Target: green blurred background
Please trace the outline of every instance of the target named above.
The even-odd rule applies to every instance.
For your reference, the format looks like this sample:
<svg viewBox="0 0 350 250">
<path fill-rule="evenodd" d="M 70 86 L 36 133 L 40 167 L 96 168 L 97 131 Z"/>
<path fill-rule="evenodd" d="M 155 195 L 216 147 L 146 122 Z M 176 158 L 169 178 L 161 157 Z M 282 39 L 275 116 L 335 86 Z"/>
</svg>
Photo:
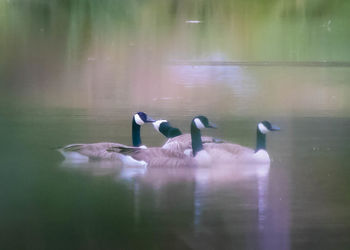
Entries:
<svg viewBox="0 0 350 250">
<path fill-rule="evenodd" d="M 171 82 L 177 75 L 169 75 L 163 66 L 179 61 L 260 62 L 341 62 L 348 66 L 350 55 L 349 43 L 350 39 L 349 19 L 350 3 L 345 0 L 246 0 L 220 1 L 200 0 L 166 0 L 125 1 L 103 0 L 99 1 L 87 0 L 32 0 L 28 1 L 16 0 L 3 0 L 0 4 L 0 71 L 1 91 L 0 96 L 3 104 L 8 104 L 13 97 L 17 103 L 23 101 L 33 104 L 78 107 L 118 105 L 117 100 L 142 99 L 139 88 L 151 88 L 152 92 L 161 91 L 159 87 L 170 88 Z M 141 94 L 148 96 L 141 101 L 148 105 L 148 100 L 155 97 L 146 92 Z M 101 99 L 110 99 L 109 103 L 101 104 Z M 192 23 L 187 21 L 200 21 L 200 23 Z"/>
</svg>

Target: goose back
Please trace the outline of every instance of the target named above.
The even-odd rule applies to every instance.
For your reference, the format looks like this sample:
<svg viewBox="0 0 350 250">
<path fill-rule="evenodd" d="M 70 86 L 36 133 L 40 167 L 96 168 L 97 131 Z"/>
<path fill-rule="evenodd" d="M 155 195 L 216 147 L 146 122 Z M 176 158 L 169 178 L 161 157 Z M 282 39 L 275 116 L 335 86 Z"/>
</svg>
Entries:
<svg viewBox="0 0 350 250">
<path fill-rule="evenodd" d="M 85 158 L 93 160 L 99 160 L 103 159 L 106 160 L 115 160 L 119 159 L 119 155 L 111 152 L 107 152 L 106 149 L 112 147 L 123 146 L 123 144 L 107 142 L 99 142 L 101 143 L 81 144 L 71 144 L 64 147 L 59 150 L 66 158 L 67 159 L 79 159 L 83 160 L 85 156 Z"/>
<path fill-rule="evenodd" d="M 184 152 L 185 150 L 192 149 L 192 145 L 191 134 L 184 134 L 168 139 L 166 143 L 162 146 L 163 149 L 167 149 L 175 151 Z M 216 143 L 218 140 L 212 137 L 206 136 L 201 136 L 202 142 L 203 144 L 212 143 Z"/>
<path fill-rule="evenodd" d="M 270 159 L 268 153 L 264 150 L 260 150 L 256 153 L 253 149 L 236 144 L 231 143 L 227 143 L 215 144 L 209 143 L 204 145 L 204 150 L 211 156 L 213 163 L 228 163 L 232 164 L 243 163 L 253 163 L 251 164 L 260 163 L 269 163 Z"/>
<path fill-rule="evenodd" d="M 185 155 L 184 153 L 175 150 L 171 150 L 162 148 L 156 148 L 158 147 L 144 149 L 135 147 L 115 146 L 117 147 L 111 147 L 106 151 L 112 152 L 116 152 L 121 154 L 130 156 L 137 161 L 143 161 L 147 163 L 147 168 L 188 168 L 196 166 L 194 159 Z"/>
</svg>

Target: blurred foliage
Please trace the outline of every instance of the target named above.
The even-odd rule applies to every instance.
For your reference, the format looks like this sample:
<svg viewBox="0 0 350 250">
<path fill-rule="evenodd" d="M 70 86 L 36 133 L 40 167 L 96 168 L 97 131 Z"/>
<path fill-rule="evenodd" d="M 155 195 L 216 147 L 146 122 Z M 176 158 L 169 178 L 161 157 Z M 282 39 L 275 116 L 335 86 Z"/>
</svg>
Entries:
<svg viewBox="0 0 350 250">
<path fill-rule="evenodd" d="M 141 50 L 154 49 L 160 54 L 168 59 L 197 59 L 216 52 L 224 54 L 227 60 L 346 60 L 350 54 L 346 46 L 350 37 L 348 29 L 349 20 L 347 14 L 350 8 L 348 1 L 304 0 L 283 1 L 273 0 L 264 1 L 254 0 L 244 1 L 240 0 L 230 1 L 223 0 L 214 2 L 208 0 L 176 1 L 161 1 L 157 0 L 139 1 L 135 0 L 127 1 L 104 0 L 100 1 L 85 0 L 45 1 L 34 0 L 30 1 L 10 0 L 1 2 L 1 50 L 7 55 L 5 58 L 27 54 L 34 50 L 40 54 L 44 52 L 36 49 L 47 49 L 57 55 L 66 56 L 66 60 L 77 60 L 84 56 L 89 48 L 108 44 L 113 47 L 115 52 L 128 50 L 129 45 L 135 46 Z M 198 25 L 186 24 L 185 20 L 199 20 L 203 22 Z M 179 54 L 178 58 L 174 58 L 173 54 Z"/>
<path fill-rule="evenodd" d="M 133 85 L 148 72 L 154 72 L 150 82 L 157 80 L 163 74 L 158 66 L 176 60 L 237 61 L 348 61 L 350 57 L 349 45 L 350 39 L 349 20 L 350 2 L 345 0 L 248 0 L 221 0 L 217 1 L 205 0 L 126 0 L 53 0 L 49 1 L 41 0 L 8 0 L 0 2 L 0 78 L 3 98 L 11 98 L 12 94 L 22 99 L 29 95 L 34 99 L 52 99 L 52 94 L 68 96 L 67 92 L 87 94 L 77 99 L 85 99 L 101 90 L 111 92 L 112 86 L 127 89 Z M 200 20 L 197 24 L 185 22 L 190 20 Z"/>
</svg>

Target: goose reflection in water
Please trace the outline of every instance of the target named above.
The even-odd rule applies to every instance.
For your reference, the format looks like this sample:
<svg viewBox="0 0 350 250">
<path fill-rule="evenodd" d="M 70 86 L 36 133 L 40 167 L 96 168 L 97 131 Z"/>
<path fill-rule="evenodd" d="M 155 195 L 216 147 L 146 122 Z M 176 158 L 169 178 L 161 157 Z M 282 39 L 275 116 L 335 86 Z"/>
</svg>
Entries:
<svg viewBox="0 0 350 250">
<path fill-rule="evenodd" d="M 178 213 L 182 210 L 192 214 L 187 218 L 192 218 L 193 241 L 204 238 L 217 237 L 222 233 L 227 234 L 229 238 L 234 238 L 237 232 L 235 227 L 248 228 L 253 227 L 256 233 L 253 237 L 257 237 L 253 244 L 258 244 L 260 249 L 276 249 L 281 246 L 288 250 L 289 239 L 288 235 L 289 213 L 285 201 L 275 203 L 279 197 L 272 197 L 271 190 L 274 195 L 284 196 L 283 189 L 269 189 L 269 177 L 271 173 L 269 164 L 252 165 L 218 166 L 210 168 L 176 169 L 162 169 L 128 168 L 120 166 L 116 166 L 115 162 L 92 162 L 88 164 L 73 167 L 88 170 L 94 175 L 114 175 L 117 182 L 124 182 L 132 192 L 133 196 L 134 224 L 135 228 L 141 227 L 140 221 L 145 207 L 151 206 L 152 211 L 157 214 L 170 213 Z M 212 224 L 214 218 L 225 223 L 222 225 Z M 241 217 L 248 211 L 255 211 L 250 217 Z M 279 174 L 279 168 L 273 168 Z M 276 230 L 281 237 L 276 237 Z M 277 183 L 278 187 L 284 183 Z M 144 203 L 147 196 L 147 204 Z M 172 220 L 170 217 L 165 220 Z M 252 219 L 256 216 L 256 220 Z"/>
<path fill-rule="evenodd" d="M 205 215 L 203 211 L 211 206 L 209 203 L 213 193 L 216 189 L 225 188 L 238 185 L 245 181 L 256 181 L 257 191 L 258 227 L 260 231 L 264 231 L 267 215 L 266 213 L 268 205 L 268 187 L 270 164 L 260 165 L 238 165 L 234 167 L 230 166 L 218 166 L 214 168 L 180 169 L 153 169 L 147 170 L 124 168 L 120 173 L 118 178 L 125 178 L 130 181 L 134 181 L 135 189 L 134 195 L 142 195 L 142 188 L 140 191 L 140 182 L 145 185 L 153 189 L 155 208 L 159 210 L 162 206 L 162 195 L 164 198 L 164 191 L 168 186 L 175 185 L 179 183 L 194 183 L 193 196 L 193 223 L 195 235 L 198 235 L 205 226 Z M 133 197 L 136 201 L 134 211 L 140 211 L 140 197 Z M 229 199 L 227 203 L 232 203 Z M 236 192 L 233 188 L 232 192 Z"/>
</svg>

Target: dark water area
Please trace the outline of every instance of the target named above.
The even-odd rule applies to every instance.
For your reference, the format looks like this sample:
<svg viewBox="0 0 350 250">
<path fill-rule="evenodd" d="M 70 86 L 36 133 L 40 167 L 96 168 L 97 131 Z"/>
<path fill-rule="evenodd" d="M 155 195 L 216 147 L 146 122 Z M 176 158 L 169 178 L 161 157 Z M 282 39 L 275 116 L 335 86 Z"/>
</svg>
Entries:
<svg viewBox="0 0 350 250">
<path fill-rule="evenodd" d="M 273 160 L 270 167 L 235 167 L 228 169 L 209 168 L 188 170 L 170 169 L 148 169 L 126 168 L 117 162 L 65 163 L 55 147 L 73 142 L 117 141 L 126 144 L 130 143 L 130 117 L 124 114 L 89 114 L 84 110 L 40 110 L 22 108 L 1 122 L 1 148 L 2 152 L 1 175 L 1 249 L 206 249 L 347 249 L 350 245 L 348 234 L 350 226 L 349 168 L 348 170 L 350 118 L 304 117 L 274 117 L 273 121 L 282 128 L 281 133 L 268 136 L 268 149 Z M 230 116 L 215 121 L 222 129 L 212 134 L 253 148 L 255 119 Z M 160 145 L 165 140 L 149 127 L 143 127 L 142 136 L 146 145 Z M 185 128 L 188 121 L 178 114 L 172 117 L 173 123 Z"/>
</svg>

